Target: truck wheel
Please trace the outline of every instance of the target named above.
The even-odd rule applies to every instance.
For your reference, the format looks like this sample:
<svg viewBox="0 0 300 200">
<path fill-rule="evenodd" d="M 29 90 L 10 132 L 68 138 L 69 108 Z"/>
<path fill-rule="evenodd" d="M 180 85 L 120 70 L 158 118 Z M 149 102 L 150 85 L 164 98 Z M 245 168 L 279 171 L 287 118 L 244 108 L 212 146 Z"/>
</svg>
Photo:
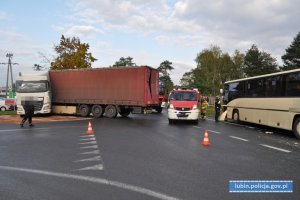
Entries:
<svg viewBox="0 0 300 200">
<path fill-rule="evenodd" d="M 174 122 L 174 120 L 172 119 L 168 119 L 169 123 L 169 124 L 173 124 Z"/>
<path fill-rule="evenodd" d="M 159 113 L 163 112 L 162 111 L 162 107 L 160 106 L 158 107 L 156 107 L 155 110 Z"/>
<path fill-rule="evenodd" d="M 109 118 L 115 118 L 116 117 L 118 113 L 117 114 L 117 110 L 116 106 L 112 105 L 108 105 L 107 107 L 106 105 L 105 111 L 105 115 Z"/>
<path fill-rule="evenodd" d="M 120 109 L 122 110 L 118 113 L 123 117 L 128 117 L 129 113 L 130 115 L 131 110 L 129 109 Z"/>
<path fill-rule="evenodd" d="M 233 114 L 233 118 L 236 123 L 239 123 L 240 121 L 239 115 L 239 111 L 238 110 L 234 110 Z"/>
<path fill-rule="evenodd" d="M 300 118 L 297 118 L 294 122 L 293 127 L 293 131 L 295 136 L 299 139 L 300 139 Z"/>
<path fill-rule="evenodd" d="M 6 111 L 6 108 L 5 107 L 1 107 L 0 110 L 1 111 Z"/>
<path fill-rule="evenodd" d="M 85 104 L 81 105 L 79 107 L 79 112 L 80 116 L 85 117 L 87 117 L 90 113 L 90 106 L 89 106 Z"/>
<path fill-rule="evenodd" d="M 104 112 L 104 111 L 101 105 L 93 105 L 92 108 L 92 113 L 95 118 L 98 118 L 103 116 Z"/>
</svg>

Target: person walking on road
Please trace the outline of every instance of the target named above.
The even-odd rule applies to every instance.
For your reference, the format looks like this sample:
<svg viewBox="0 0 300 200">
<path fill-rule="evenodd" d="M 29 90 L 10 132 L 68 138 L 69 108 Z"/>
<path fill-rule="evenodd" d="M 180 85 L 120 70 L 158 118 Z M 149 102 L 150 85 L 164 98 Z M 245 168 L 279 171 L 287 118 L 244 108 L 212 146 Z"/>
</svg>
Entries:
<svg viewBox="0 0 300 200">
<path fill-rule="evenodd" d="M 217 95 L 215 98 L 215 121 L 218 122 L 219 120 L 220 113 L 221 107 L 221 101 L 219 97 Z"/>
<path fill-rule="evenodd" d="M 25 112 L 25 114 L 20 124 L 20 125 L 23 129 L 24 125 L 24 123 L 28 120 L 30 128 L 31 127 L 35 126 L 32 123 L 32 118 L 34 114 L 34 106 L 31 102 L 25 101 L 24 105 L 23 105 Z"/>
</svg>

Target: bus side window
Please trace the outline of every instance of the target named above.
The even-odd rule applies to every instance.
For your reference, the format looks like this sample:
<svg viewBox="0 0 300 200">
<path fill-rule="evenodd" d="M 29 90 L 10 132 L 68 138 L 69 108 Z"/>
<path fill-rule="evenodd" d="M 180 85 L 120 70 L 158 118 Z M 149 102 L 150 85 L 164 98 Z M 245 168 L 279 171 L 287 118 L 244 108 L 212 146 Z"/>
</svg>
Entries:
<svg viewBox="0 0 300 200">
<path fill-rule="evenodd" d="M 269 97 L 276 97 L 281 96 L 281 78 L 278 76 L 274 76 L 276 77 L 270 77 L 266 78 L 266 96 Z"/>
<path fill-rule="evenodd" d="M 296 96 L 300 96 L 300 73 L 293 73 L 295 74 L 291 74 L 287 75 L 286 80 L 286 90 L 287 90 L 286 92 L 287 96 L 292 96 L 292 97 Z"/>
</svg>

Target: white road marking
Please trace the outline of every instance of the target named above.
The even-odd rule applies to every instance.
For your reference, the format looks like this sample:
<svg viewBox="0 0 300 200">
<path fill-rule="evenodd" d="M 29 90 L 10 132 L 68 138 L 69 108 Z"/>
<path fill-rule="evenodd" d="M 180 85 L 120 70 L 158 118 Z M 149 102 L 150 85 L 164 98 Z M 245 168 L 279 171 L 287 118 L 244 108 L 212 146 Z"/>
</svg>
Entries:
<svg viewBox="0 0 300 200">
<path fill-rule="evenodd" d="M 222 134 L 220 132 L 211 130 L 206 129 L 207 131 L 212 132 L 218 134 Z"/>
<path fill-rule="evenodd" d="M 34 127 L 30 128 L 26 128 L 12 129 L 0 130 L 0 132 L 6 132 L 19 131 L 23 131 L 32 130 L 30 131 L 35 130 L 48 130 L 57 129 L 64 128 L 62 129 L 69 128 L 73 128 L 84 127 L 82 126 L 65 126 L 63 127 L 54 127 L 40 128 Z"/>
<path fill-rule="evenodd" d="M 79 169 L 78 170 L 78 171 L 93 170 L 103 170 L 104 168 L 105 167 L 101 164 L 96 164 L 98 165 L 95 165 L 83 168 Z"/>
<path fill-rule="evenodd" d="M 192 126 L 195 128 L 207 130 L 208 132 L 212 132 L 217 134 L 221 134 L 221 132 L 216 131 L 203 128 L 204 127 L 196 126 Z"/>
<path fill-rule="evenodd" d="M 91 137 L 89 138 L 84 138 L 78 139 L 81 141 L 95 141 L 97 139 L 95 137 Z"/>
<path fill-rule="evenodd" d="M 75 161 L 73 162 L 80 162 L 93 161 L 101 161 L 101 156 L 95 156 L 95 157 L 83 159 Z"/>
<path fill-rule="evenodd" d="M 41 170 L 30 169 L 20 168 L 5 166 L 0 166 L 0 170 L 13 171 L 24 172 L 33 174 L 37 174 L 62 178 L 72 179 L 82 181 L 92 182 L 93 183 L 107 185 L 139 193 L 146 195 L 163 200 L 180 200 L 180 199 L 161 193 L 155 191 L 140 187 L 124 183 L 101 178 L 97 178 L 86 176 L 77 175 L 61 173 L 54 172 Z"/>
<path fill-rule="evenodd" d="M 100 151 L 99 150 L 96 150 L 92 151 L 80 153 L 81 155 L 94 154 L 100 154 Z"/>
<path fill-rule="evenodd" d="M 82 145 L 89 144 L 97 144 L 97 141 L 90 141 L 88 142 L 78 143 Z"/>
<path fill-rule="evenodd" d="M 254 129 L 254 127 L 243 125 L 235 123 L 229 122 L 223 122 L 226 124 L 235 125 L 236 126 L 245 127 L 250 129 Z"/>
<path fill-rule="evenodd" d="M 234 136 L 229 136 L 229 137 L 243 141 L 247 141 L 245 142 L 249 141 L 249 140 L 242 138 Z"/>
<path fill-rule="evenodd" d="M 92 134 L 88 134 L 84 135 L 80 136 L 80 137 L 85 138 L 96 137 Z"/>
<path fill-rule="evenodd" d="M 91 149 L 89 148 L 97 149 L 98 147 L 98 145 L 94 145 L 90 146 L 81 147 L 79 148 L 86 149 Z"/>
<path fill-rule="evenodd" d="M 262 146 L 273 149 L 284 152 L 288 153 L 292 152 L 291 151 L 284 149 L 272 146 L 264 144 L 259 144 Z"/>
</svg>

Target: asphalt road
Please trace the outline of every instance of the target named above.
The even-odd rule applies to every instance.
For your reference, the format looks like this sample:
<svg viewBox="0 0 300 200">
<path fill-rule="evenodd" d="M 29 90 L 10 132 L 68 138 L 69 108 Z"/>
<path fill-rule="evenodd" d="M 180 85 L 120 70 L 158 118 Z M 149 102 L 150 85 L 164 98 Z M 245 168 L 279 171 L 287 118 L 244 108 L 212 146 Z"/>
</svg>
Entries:
<svg viewBox="0 0 300 200">
<path fill-rule="evenodd" d="M 211 119 L 200 121 L 198 125 L 187 123 L 168 124 L 166 114 L 132 115 L 128 118 L 106 119 L 108 118 L 91 119 L 94 134 L 86 134 L 88 120 L 77 121 L 40 123 L 32 128 L 26 127 L 22 129 L 14 124 L 0 124 L 0 200 L 30 200 L 87 199 L 91 200 L 108 199 L 171 199 L 185 199 L 189 200 L 210 199 L 299 199 L 300 193 L 300 142 L 288 132 L 260 127 L 233 124 L 220 122 L 216 123 Z M 229 193 L 229 180 L 293 180 L 293 193 Z M 211 145 L 207 147 L 201 146 L 205 130 L 208 130 Z"/>
</svg>

